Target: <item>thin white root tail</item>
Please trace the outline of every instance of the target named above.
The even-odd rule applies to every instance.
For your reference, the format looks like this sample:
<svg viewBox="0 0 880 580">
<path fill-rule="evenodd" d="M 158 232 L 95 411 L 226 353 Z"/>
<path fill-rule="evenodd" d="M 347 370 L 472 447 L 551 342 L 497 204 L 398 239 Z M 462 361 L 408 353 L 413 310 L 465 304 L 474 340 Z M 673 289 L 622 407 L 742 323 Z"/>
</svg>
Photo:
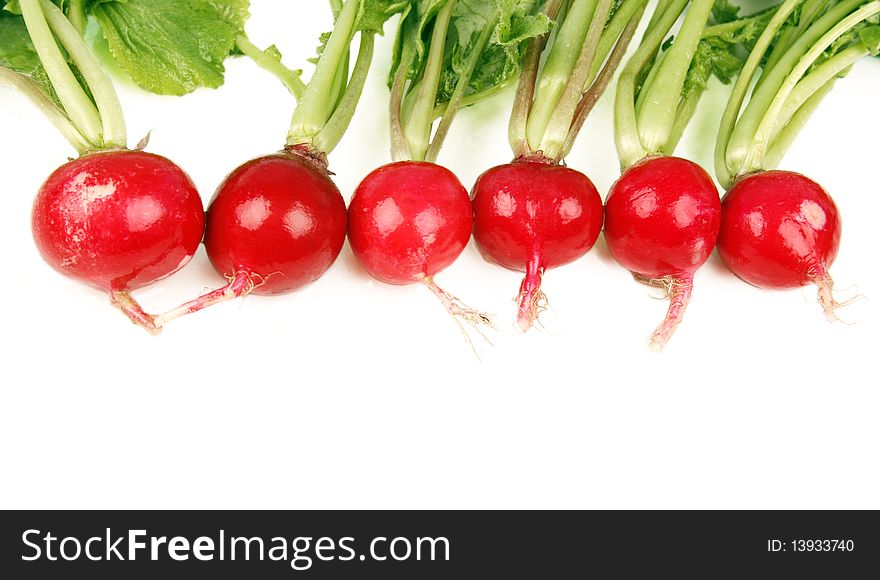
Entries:
<svg viewBox="0 0 880 580">
<path fill-rule="evenodd" d="M 830 322 L 841 321 L 836 312 L 836 310 L 850 303 L 855 299 L 841 303 L 836 300 L 833 295 L 833 281 L 830 276 L 826 275 L 822 277 L 817 277 L 814 281 L 818 289 L 817 294 L 818 300 L 823 309 L 826 319 Z"/>
<path fill-rule="evenodd" d="M 467 329 L 462 323 L 463 320 L 484 340 L 491 346 L 495 346 L 483 330 L 485 326 L 495 330 L 497 329 L 491 317 L 487 314 L 469 307 L 456 297 L 438 286 L 432 277 L 424 277 L 423 282 L 441 302 L 456 323 L 465 339 L 478 358 L 480 358 L 476 348 Z"/>
</svg>

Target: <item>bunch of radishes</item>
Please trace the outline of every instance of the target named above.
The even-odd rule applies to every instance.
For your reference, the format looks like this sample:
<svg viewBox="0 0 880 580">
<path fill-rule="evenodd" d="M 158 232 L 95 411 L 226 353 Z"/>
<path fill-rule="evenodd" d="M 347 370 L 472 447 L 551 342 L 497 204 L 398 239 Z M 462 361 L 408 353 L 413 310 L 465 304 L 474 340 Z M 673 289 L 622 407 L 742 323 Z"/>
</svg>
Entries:
<svg viewBox="0 0 880 580">
<path fill-rule="evenodd" d="M 615 137 L 623 171 L 604 202 L 587 176 L 563 163 L 588 115 L 609 84 L 641 20 L 648 0 L 486 0 L 363 0 L 331 1 L 336 26 L 324 39 L 313 75 L 308 84 L 282 65 L 276 49 L 257 50 L 243 33 L 247 2 L 212 2 L 215 12 L 192 11 L 192 36 L 172 42 L 182 69 L 165 71 L 169 84 L 153 84 L 166 59 L 138 61 L 135 46 L 113 41 L 140 23 L 124 10 L 111 17 L 98 2 L 90 12 L 104 28 L 114 56 L 132 77 L 152 91 L 182 94 L 198 86 L 218 86 L 223 60 L 236 48 L 281 79 L 298 100 L 283 150 L 244 163 L 225 178 L 205 212 L 191 179 L 167 158 L 126 148 L 125 124 L 112 84 L 82 36 L 86 14 L 83 2 L 58 6 L 48 0 L 19 0 L 0 16 L 0 78 L 34 100 L 81 155 L 55 171 L 41 187 L 34 205 L 32 232 L 41 254 L 57 271 L 110 293 L 113 303 L 137 324 L 155 334 L 172 319 L 245 294 L 284 294 L 318 279 L 334 264 L 347 234 L 354 254 L 373 278 L 392 284 L 425 283 L 453 316 L 477 325 L 491 321 L 439 287 L 433 277 L 459 257 L 472 235 L 486 259 L 525 273 L 517 299 L 517 320 L 522 331 L 532 327 L 547 302 L 540 285 L 546 270 L 572 262 L 590 250 L 603 228 L 611 254 L 641 282 L 665 289 L 670 300 L 669 313 L 651 337 L 651 347 L 662 349 L 684 316 L 696 271 L 716 248 L 735 275 L 765 288 L 791 288 L 814 282 L 829 320 L 836 317 L 829 268 L 840 241 L 840 217 L 828 193 L 802 174 L 771 170 L 834 82 L 857 60 L 880 50 L 880 0 L 789 0 L 744 18 L 725 0 L 660 0 L 636 50 L 621 72 L 615 99 Z M 348 209 L 328 170 L 328 157 L 351 123 L 371 66 L 375 37 L 395 14 L 401 14 L 390 77 L 392 163 L 371 172 L 354 192 Z M 482 173 L 470 195 L 453 173 L 434 163 L 455 115 L 461 108 L 497 94 L 520 76 L 509 125 L 514 161 Z M 229 280 L 226 285 L 158 316 L 146 314 L 129 292 L 176 272 L 190 260 L 202 240 L 213 267 Z M 710 175 L 692 161 L 672 156 L 712 75 L 727 83 L 737 78 L 719 125 L 715 173 L 727 193 L 722 200 Z M 194 44 L 213 47 L 214 59 L 186 58 Z M 355 37 L 360 38 L 353 67 L 349 53 Z"/>
</svg>

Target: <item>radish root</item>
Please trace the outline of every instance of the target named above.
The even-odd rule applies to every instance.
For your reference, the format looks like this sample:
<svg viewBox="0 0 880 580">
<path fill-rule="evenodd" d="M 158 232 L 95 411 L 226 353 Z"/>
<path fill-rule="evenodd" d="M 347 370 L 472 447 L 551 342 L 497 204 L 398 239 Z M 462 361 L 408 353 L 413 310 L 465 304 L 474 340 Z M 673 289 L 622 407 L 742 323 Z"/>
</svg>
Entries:
<svg viewBox="0 0 880 580">
<path fill-rule="evenodd" d="M 634 278 L 639 282 L 652 287 L 661 289 L 664 293 L 664 297 L 669 300 L 670 304 L 665 318 L 655 330 L 649 341 L 649 347 L 656 352 L 662 351 L 676 329 L 683 319 L 685 311 L 690 300 L 693 288 L 693 280 L 691 276 L 683 277 L 666 276 L 661 278 L 650 278 L 637 274 L 633 274 Z"/>
<path fill-rule="evenodd" d="M 155 324 L 160 327 L 169 322 L 179 317 L 197 312 L 212 305 L 247 295 L 264 282 L 264 278 L 245 270 L 241 270 L 228 277 L 229 283 L 223 287 L 203 295 L 176 308 L 155 317 Z"/>
<path fill-rule="evenodd" d="M 162 330 L 160 326 L 156 324 L 155 317 L 145 312 L 138 302 L 132 297 L 128 291 L 122 290 L 114 290 L 110 292 L 111 304 L 117 308 L 128 317 L 132 323 L 144 329 L 150 334 L 154 336 L 158 335 Z"/>
<path fill-rule="evenodd" d="M 521 284 L 519 293 L 516 299 L 518 306 L 517 324 L 522 332 L 528 331 L 537 321 L 541 313 L 548 308 L 548 300 L 541 287 L 544 270 L 539 261 L 533 259 L 527 264 L 526 274 Z"/>
<path fill-rule="evenodd" d="M 492 342 L 483 331 L 482 327 L 488 327 L 495 330 L 496 326 L 489 315 L 469 307 L 456 297 L 438 286 L 432 276 L 423 278 L 423 282 L 441 302 L 458 326 L 468 344 L 479 358 L 477 350 L 466 328 L 462 323 L 463 320 L 478 333 L 490 346 L 494 346 Z"/>
</svg>

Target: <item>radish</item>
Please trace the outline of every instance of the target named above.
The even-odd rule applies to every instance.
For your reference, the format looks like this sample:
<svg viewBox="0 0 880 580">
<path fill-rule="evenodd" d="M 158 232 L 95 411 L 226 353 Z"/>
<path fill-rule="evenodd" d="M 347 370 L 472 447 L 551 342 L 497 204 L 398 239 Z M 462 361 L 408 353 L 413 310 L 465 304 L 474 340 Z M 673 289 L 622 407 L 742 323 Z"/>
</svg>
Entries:
<svg viewBox="0 0 880 580">
<path fill-rule="evenodd" d="M 621 73 L 615 103 L 615 136 L 623 173 L 610 189 L 605 206 L 605 238 L 610 252 L 619 263 L 631 271 L 637 281 L 663 290 L 669 300 L 667 315 L 651 336 L 650 345 L 653 350 L 662 350 L 683 318 L 692 294 L 694 274 L 706 262 L 715 246 L 720 226 L 721 205 L 718 191 L 710 175 L 697 164 L 683 158 L 671 156 L 691 117 L 711 75 L 728 83 L 742 65 L 732 49 L 753 40 L 772 15 L 772 9 L 747 18 L 735 19 L 736 13 L 723 15 L 727 21 L 706 27 L 715 4 L 714 0 L 678 0 L 657 6 L 640 45 Z M 674 25 L 686 11 L 681 27 L 673 38 L 664 42 Z"/>
<path fill-rule="evenodd" d="M 81 155 L 58 169 L 41 186 L 33 207 L 32 223 L 35 242 L 43 258 L 60 273 L 110 293 L 112 302 L 136 324 L 155 334 L 159 331 L 151 316 L 145 313 L 129 292 L 165 277 L 183 267 L 194 255 L 203 234 L 204 216 L 201 201 L 192 181 L 180 168 L 164 157 L 126 149 L 125 123 L 117 96 L 109 79 L 74 26 L 57 6 L 47 0 L 20 0 L 21 17 L 6 12 L 0 18 L 3 30 L 4 56 L 0 61 L 0 78 L 33 100 Z"/>
<path fill-rule="evenodd" d="M 156 324 L 163 325 L 176 318 L 199 311 L 210 305 L 250 294 L 274 295 L 293 291 L 320 278 L 335 261 L 344 243 L 347 219 L 345 203 L 329 172 L 327 157 L 341 139 L 354 114 L 371 64 L 376 35 L 381 33 L 383 23 L 404 7 L 407 3 L 375 0 L 349 0 L 340 7 L 334 3 L 335 27 L 321 48 L 315 71 L 308 85 L 300 85 L 298 77 L 287 85 L 298 97 L 286 145 L 282 151 L 248 161 L 230 173 L 218 188 L 208 208 L 204 243 L 209 258 L 216 271 L 228 279 L 229 283 L 156 317 Z M 356 34 L 360 36 L 357 59 L 349 74 L 349 48 Z"/>
<path fill-rule="evenodd" d="M 833 283 L 827 270 L 838 253 L 841 233 L 841 220 L 834 202 L 821 186 L 803 175 L 788 171 L 766 171 L 745 176 L 730 189 L 724 200 L 724 220 L 719 241 L 719 253 L 726 264 L 742 279 L 756 286 L 772 289 L 794 288 L 810 284 L 818 285 L 820 301 L 829 319 L 833 320 L 835 304 L 831 291 Z"/>
<path fill-rule="evenodd" d="M 456 321 L 463 320 L 475 326 L 492 324 L 488 316 L 467 306 L 437 285 L 433 277 L 454 262 L 467 245 L 473 226 L 473 211 L 468 193 L 452 172 L 434 163 L 454 117 L 461 106 L 475 102 L 494 93 L 513 78 L 521 60 L 520 44 L 529 38 L 547 32 L 550 19 L 535 13 L 534 2 L 476 3 L 450 0 L 438 2 L 414 1 L 402 18 L 395 48 L 391 103 L 392 162 L 368 174 L 354 192 L 349 208 L 349 240 L 354 254 L 372 277 L 390 284 L 423 283 L 438 297 Z M 432 137 L 433 123 L 438 112 L 442 117 Z"/>
<path fill-rule="evenodd" d="M 837 254 L 841 233 L 841 219 L 833 200 L 821 186 L 799 173 L 773 170 L 802 127 L 839 77 L 861 58 L 880 52 L 880 27 L 876 24 L 880 9 L 880 0 L 844 0 L 832 3 L 804 0 L 786 0 L 779 8 L 750 53 L 723 114 L 716 147 L 715 166 L 718 179 L 728 190 L 723 199 L 719 252 L 726 265 L 740 278 L 759 287 L 771 289 L 795 288 L 814 283 L 818 288 L 818 298 L 828 321 L 838 320 L 835 310 L 841 305 L 832 297 L 833 282 L 828 270 Z"/>
<path fill-rule="evenodd" d="M 533 39 L 527 51 L 510 125 L 510 138 L 515 158 L 512 163 L 490 169 L 479 177 L 472 190 L 475 217 L 474 238 L 482 254 L 488 259 L 508 268 L 526 272 L 518 296 L 517 324 L 524 332 L 533 325 L 546 302 L 541 283 L 545 270 L 576 260 L 590 250 L 600 234 L 603 218 L 601 197 L 592 182 L 583 174 L 560 164 L 572 147 L 574 139 L 590 111 L 607 86 L 635 31 L 645 7 L 645 0 L 626 0 L 613 6 L 610 0 L 573 0 L 562 15 L 563 1 L 551 0 L 544 8 L 550 18 L 560 15 L 558 29 L 543 67 L 538 67 L 547 38 Z"/>
</svg>

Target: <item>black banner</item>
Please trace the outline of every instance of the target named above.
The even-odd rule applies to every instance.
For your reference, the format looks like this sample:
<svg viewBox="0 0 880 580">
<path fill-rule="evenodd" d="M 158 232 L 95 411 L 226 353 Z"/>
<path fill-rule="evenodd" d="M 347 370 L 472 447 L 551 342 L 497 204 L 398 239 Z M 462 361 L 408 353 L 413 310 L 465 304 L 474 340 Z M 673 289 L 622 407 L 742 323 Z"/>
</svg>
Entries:
<svg viewBox="0 0 880 580">
<path fill-rule="evenodd" d="M 92 511 L 17 511 L 3 513 L 0 572 L 4 578 L 25 579 L 84 578 L 95 579 L 160 578 L 164 580 L 234 576 L 242 578 L 505 578 L 634 577 L 709 578 L 738 576 L 760 578 L 770 574 L 799 574 L 803 577 L 874 578 L 880 566 L 880 528 L 876 511 L 517 511 L 263 511 Z"/>
</svg>

